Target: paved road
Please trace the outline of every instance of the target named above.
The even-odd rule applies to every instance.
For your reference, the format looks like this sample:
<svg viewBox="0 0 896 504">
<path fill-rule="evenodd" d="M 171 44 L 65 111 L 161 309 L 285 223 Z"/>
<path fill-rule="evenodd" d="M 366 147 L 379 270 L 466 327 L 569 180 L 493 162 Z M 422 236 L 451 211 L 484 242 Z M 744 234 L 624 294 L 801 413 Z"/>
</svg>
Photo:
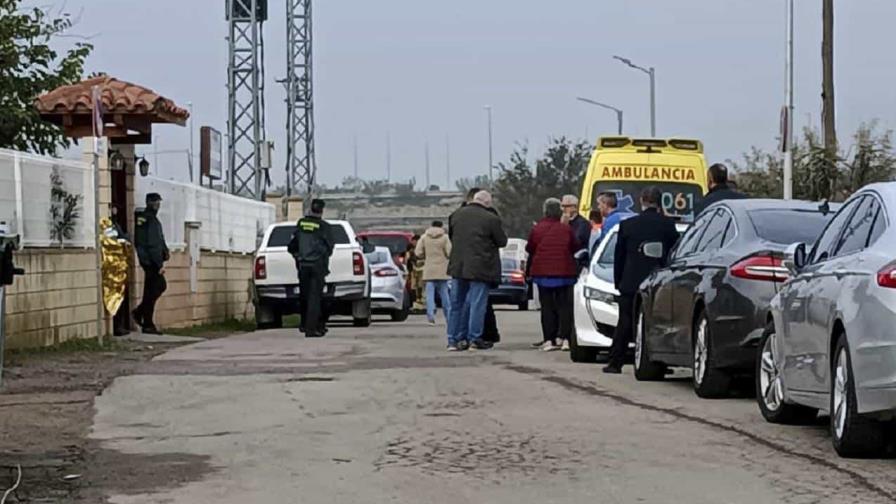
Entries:
<svg viewBox="0 0 896 504">
<path fill-rule="evenodd" d="M 527 348 L 539 335 L 536 313 L 499 312 L 505 342 L 492 352 L 445 353 L 441 328 L 428 327 L 418 316 L 403 324 L 378 323 L 369 329 L 335 328 L 327 338 L 307 341 L 288 330 L 259 332 L 182 347 L 159 357 L 142 374 L 120 378 L 99 398 L 92 437 L 130 469 L 133 477 L 110 483 L 113 503 L 434 503 L 801 503 L 891 503 L 896 495 L 892 460 L 848 461 L 835 457 L 823 424 L 810 427 L 777 427 L 763 422 L 751 398 L 698 401 L 684 379 L 651 384 L 636 383 L 629 372 L 620 376 L 601 376 L 597 365 L 573 365 L 565 353 L 544 354 Z"/>
</svg>

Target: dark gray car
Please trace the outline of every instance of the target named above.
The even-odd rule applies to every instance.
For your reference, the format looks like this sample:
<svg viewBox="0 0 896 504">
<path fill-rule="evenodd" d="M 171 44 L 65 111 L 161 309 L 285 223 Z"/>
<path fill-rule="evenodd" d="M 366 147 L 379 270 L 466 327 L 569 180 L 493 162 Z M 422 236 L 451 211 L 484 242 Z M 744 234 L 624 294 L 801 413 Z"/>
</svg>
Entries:
<svg viewBox="0 0 896 504">
<path fill-rule="evenodd" d="M 817 203 L 759 199 L 723 201 L 707 208 L 683 235 L 670 255 L 668 266 L 656 271 L 641 285 L 636 322 L 635 374 L 638 380 L 661 380 L 668 366 L 693 368 L 693 384 L 696 394 L 702 397 L 718 397 L 727 394 L 732 375 L 754 372 L 756 348 L 766 325 L 769 303 L 789 274 L 782 262 L 786 246 L 795 241 L 813 242 L 834 213 L 822 211 Z"/>
</svg>

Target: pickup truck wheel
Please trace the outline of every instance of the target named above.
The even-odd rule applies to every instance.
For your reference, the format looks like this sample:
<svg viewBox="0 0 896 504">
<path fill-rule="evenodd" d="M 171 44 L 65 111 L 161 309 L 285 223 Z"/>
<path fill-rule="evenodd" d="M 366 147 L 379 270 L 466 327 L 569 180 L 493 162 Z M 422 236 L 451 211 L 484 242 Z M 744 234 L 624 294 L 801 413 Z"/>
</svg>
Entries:
<svg viewBox="0 0 896 504">
<path fill-rule="evenodd" d="M 282 314 L 280 311 L 273 307 L 264 305 L 258 305 L 256 308 L 256 325 L 258 330 L 269 329 L 278 329 L 283 327 Z"/>
</svg>

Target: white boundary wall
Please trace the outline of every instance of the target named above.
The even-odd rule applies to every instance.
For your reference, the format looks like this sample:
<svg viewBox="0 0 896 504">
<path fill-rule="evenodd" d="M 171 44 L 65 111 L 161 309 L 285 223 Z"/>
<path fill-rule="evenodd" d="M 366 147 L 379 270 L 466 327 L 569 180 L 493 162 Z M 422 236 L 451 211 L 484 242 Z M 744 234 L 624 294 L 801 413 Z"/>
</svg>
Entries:
<svg viewBox="0 0 896 504">
<path fill-rule="evenodd" d="M 95 243 L 93 172 L 92 166 L 83 162 L 29 154 L 7 149 L 0 149 L 0 221 L 6 221 L 12 232 L 21 234 L 23 246 L 38 247 L 60 246 L 59 242 L 51 238 L 51 175 L 55 169 L 63 180 L 63 187 L 68 193 L 81 196 L 77 208 L 79 216 L 75 222 L 73 238 L 64 240 L 65 247 L 78 247 L 93 248 Z"/>
<path fill-rule="evenodd" d="M 188 222 L 200 222 L 199 235 L 200 247 L 207 250 L 246 253 L 253 253 L 257 247 L 257 240 L 266 228 L 275 221 L 275 207 L 271 204 L 248 199 L 184 183 L 151 177 L 138 177 L 135 182 L 135 206 L 143 207 L 146 193 L 158 192 L 163 199 L 159 218 L 162 223 L 166 239 L 170 248 L 183 248 L 186 244 L 184 224 Z"/>
</svg>

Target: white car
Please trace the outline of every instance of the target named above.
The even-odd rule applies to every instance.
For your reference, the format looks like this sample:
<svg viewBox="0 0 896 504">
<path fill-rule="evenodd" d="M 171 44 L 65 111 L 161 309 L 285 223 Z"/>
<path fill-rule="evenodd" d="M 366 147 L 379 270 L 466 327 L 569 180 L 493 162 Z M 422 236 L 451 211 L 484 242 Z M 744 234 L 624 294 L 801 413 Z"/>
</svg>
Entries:
<svg viewBox="0 0 896 504">
<path fill-rule="evenodd" d="M 595 362 L 600 351 L 608 350 L 612 343 L 612 336 L 618 320 L 618 308 L 615 299 L 618 293 L 614 286 L 613 272 L 614 262 L 614 255 L 618 226 L 613 228 L 598 246 L 587 269 L 582 272 L 574 288 L 574 329 L 570 342 L 570 355 L 573 362 Z"/>
<path fill-rule="evenodd" d="M 299 293 L 298 276 L 295 261 L 287 248 L 296 226 L 295 222 L 282 222 L 270 225 L 265 232 L 259 248 L 255 256 L 253 282 L 256 319 L 259 328 L 282 328 L 282 315 L 299 313 Z M 329 263 L 329 273 L 325 280 L 324 302 L 327 315 L 351 315 L 355 327 L 368 327 L 371 322 L 371 278 L 368 261 L 351 225 L 346 221 L 328 220 L 335 244 Z"/>
<path fill-rule="evenodd" d="M 380 246 L 373 251 L 366 254 L 371 269 L 371 296 L 373 312 L 377 314 L 388 314 L 393 321 L 399 322 L 407 320 L 411 306 L 411 301 L 405 288 L 407 276 L 403 266 L 397 265 L 389 248 Z"/>
<path fill-rule="evenodd" d="M 580 276 L 574 288 L 574 329 L 570 342 L 570 354 L 572 361 L 594 363 L 600 351 L 608 351 L 612 344 L 612 340 L 618 320 L 618 306 L 615 299 L 619 294 L 615 288 L 613 275 L 615 250 L 617 239 L 618 225 L 612 229 L 597 247 L 588 267 Z M 688 228 L 687 224 L 675 224 L 680 233 Z M 633 342 L 629 348 L 635 348 Z"/>
</svg>

